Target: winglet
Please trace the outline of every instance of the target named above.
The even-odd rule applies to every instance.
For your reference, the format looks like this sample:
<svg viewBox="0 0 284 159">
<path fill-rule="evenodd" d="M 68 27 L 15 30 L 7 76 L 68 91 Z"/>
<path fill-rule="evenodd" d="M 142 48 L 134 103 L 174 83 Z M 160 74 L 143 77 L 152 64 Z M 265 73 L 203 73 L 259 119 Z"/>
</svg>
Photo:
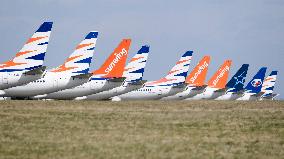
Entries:
<svg viewBox="0 0 284 159">
<path fill-rule="evenodd" d="M 221 89 L 225 88 L 226 83 L 229 75 L 230 65 L 231 67 L 232 60 L 226 60 L 223 64 L 218 70 L 211 78 L 208 82 L 208 86 L 212 88 L 217 88 Z"/>
<path fill-rule="evenodd" d="M 107 59 L 104 63 L 99 69 L 92 72 L 93 75 L 98 75 L 105 78 L 122 77 L 128 54 L 128 51 L 131 43 L 131 39 L 123 39 L 116 49 L 113 52 Z"/>
</svg>

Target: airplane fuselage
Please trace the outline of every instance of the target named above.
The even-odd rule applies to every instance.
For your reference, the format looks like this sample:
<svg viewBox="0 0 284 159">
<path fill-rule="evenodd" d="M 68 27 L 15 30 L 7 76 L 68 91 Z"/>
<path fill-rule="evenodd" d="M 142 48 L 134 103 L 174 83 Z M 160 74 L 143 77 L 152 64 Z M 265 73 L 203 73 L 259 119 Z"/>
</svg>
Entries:
<svg viewBox="0 0 284 159">
<path fill-rule="evenodd" d="M 173 95 L 183 90 L 184 88 L 175 87 L 171 86 L 145 86 L 141 88 L 125 94 L 123 94 L 119 96 L 117 96 L 123 100 L 156 100 L 160 99 L 164 97 Z"/>
<path fill-rule="evenodd" d="M 82 84 L 86 82 L 88 79 L 82 78 L 72 77 L 72 76 L 61 73 L 55 73 L 47 71 L 46 71 L 45 75 L 41 78 L 25 85 L 15 87 L 7 89 L 1 91 L 0 96 L 9 97 L 29 97 L 46 94 L 65 89 L 74 87 Z"/>
<path fill-rule="evenodd" d="M 102 91 L 108 90 L 118 86 L 122 84 L 122 82 L 113 82 L 106 79 L 100 79 L 102 80 L 94 79 L 92 81 L 92 77 L 89 81 L 83 84 L 73 88 L 60 91 L 48 94 L 43 98 L 48 99 L 74 99 L 77 97 L 82 97 L 84 96 L 93 94 L 98 93 Z"/>
<path fill-rule="evenodd" d="M 15 72 L 0 72 L 0 90 L 7 89 L 13 87 L 22 85 L 36 80 L 42 78 L 42 74 L 38 74 L 30 75 L 24 73 L 26 72 L 22 71 L 19 71 Z"/>
</svg>

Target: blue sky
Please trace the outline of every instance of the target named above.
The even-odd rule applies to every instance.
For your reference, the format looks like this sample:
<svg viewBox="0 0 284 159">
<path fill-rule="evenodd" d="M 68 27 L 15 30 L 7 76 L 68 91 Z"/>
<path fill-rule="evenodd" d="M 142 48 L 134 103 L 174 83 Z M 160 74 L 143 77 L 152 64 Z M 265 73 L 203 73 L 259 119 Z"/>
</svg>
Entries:
<svg viewBox="0 0 284 159">
<path fill-rule="evenodd" d="M 274 70 L 279 71 L 275 92 L 280 93 L 284 100 L 284 80 L 283 75 L 284 69 L 284 0 L 239 0 L 235 1 L 221 0 L 179 0 L 175 1 L 165 0 L 146 0 L 142 1 L 130 0 L 45 0 L 10 0 L 1 2 L 0 11 L 0 33 L 1 37 L 0 50 L 0 61 L 4 62 L 12 57 L 22 46 L 43 21 L 53 21 L 54 25 L 46 57 L 45 64 L 50 68 L 60 65 L 89 31 L 95 30 L 99 31 L 99 37 L 92 65 L 92 69 L 98 68 L 109 54 L 113 51 L 122 38 L 132 38 L 132 45 L 130 51 L 130 56 L 134 55 L 141 45 L 150 44 L 150 53 L 144 76 L 146 80 L 154 80 L 163 77 L 185 51 L 190 50 L 194 51 L 191 70 L 198 61 L 205 55 L 211 55 L 212 59 L 209 68 L 207 79 L 216 71 L 221 63 L 227 59 L 232 59 L 233 63 L 230 75 L 231 77 L 244 62 L 250 64 L 247 81 L 254 75 L 261 66 L 268 66 L 267 74 Z"/>
</svg>

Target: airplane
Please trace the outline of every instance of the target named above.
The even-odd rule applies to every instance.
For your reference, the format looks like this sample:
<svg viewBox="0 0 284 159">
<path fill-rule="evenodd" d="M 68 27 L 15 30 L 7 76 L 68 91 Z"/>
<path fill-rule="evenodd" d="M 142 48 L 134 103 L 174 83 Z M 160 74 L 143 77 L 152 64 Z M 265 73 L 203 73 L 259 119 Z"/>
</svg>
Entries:
<svg viewBox="0 0 284 159">
<path fill-rule="evenodd" d="M 131 43 L 131 39 L 123 39 L 116 49 L 113 52 L 106 60 L 103 64 L 99 69 L 92 72 L 92 76 L 90 77 L 89 81 L 83 84 L 76 87 L 55 92 L 45 95 L 47 96 L 42 96 L 39 98 L 50 99 L 61 99 L 63 100 L 80 98 L 84 96 L 92 94 L 111 89 L 115 87 L 117 87 L 122 84 L 125 79 L 123 75 L 124 68 L 128 55 L 128 51 Z"/>
<path fill-rule="evenodd" d="M 1 90 L 21 85 L 28 83 L 41 78 L 46 68 L 43 64 L 51 32 L 53 22 L 44 22 L 36 31 L 31 38 L 29 38 L 20 51 L 16 54 L 14 58 L 1 64 L 0 65 L 0 90 Z"/>
<path fill-rule="evenodd" d="M 245 88 L 244 92 L 241 97 L 240 97 L 235 100 L 257 100 L 260 94 L 263 82 L 267 68 L 266 67 L 262 67 L 253 78 L 247 85 Z"/>
<path fill-rule="evenodd" d="M 162 100 L 180 100 L 192 97 L 198 94 L 203 92 L 204 88 L 206 88 L 206 86 L 204 83 L 208 69 L 208 68 L 210 61 L 210 56 L 204 56 L 199 62 L 193 70 L 186 79 L 185 82 L 187 85 L 184 90 L 184 91 L 178 93 L 172 96 L 164 97 L 160 99 Z"/>
<path fill-rule="evenodd" d="M 173 95 L 183 90 L 185 86 L 185 84 L 184 84 L 190 64 L 193 52 L 194 51 L 187 51 L 180 59 L 176 64 L 168 73 L 165 77 L 155 81 L 150 81 L 145 83 L 142 88 L 133 91 L 117 96 L 120 100 L 155 100 L 160 99 L 163 97 Z"/>
<path fill-rule="evenodd" d="M 2 90 L 0 90 L 0 96 L 5 97 L 12 97 L 12 99 L 30 99 L 31 97 L 40 95 L 43 96 L 46 94 L 64 89 L 71 88 L 86 82 L 89 78 L 89 69 L 91 61 L 95 47 L 98 34 L 99 33 L 95 31 L 91 31 L 85 38 L 75 49 L 75 50 L 66 60 L 63 64 L 56 68 L 49 70 L 45 71 L 43 77 L 37 80 L 24 85 Z"/>
<path fill-rule="evenodd" d="M 228 78 L 230 67 L 232 62 L 231 60 L 227 60 L 225 61 L 224 61 L 223 65 L 219 67 L 218 71 L 214 74 L 208 82 L 208 84 L 202 93 L 194 96 L 193 97 L 184 99 L 185 100 L 193 100 L 208 99 L 212 99 L 216 98 L 221 95 L 222 95 L 226 85 L 226 82 Z"/>
<path fill-rule="evenodd" d="M 118 101 L 121 99 L 118 96 L 138 89 L 142 87 L 142 86 L 146 81 L 147 80 L 142 80 L 143 75 L 146 64 L 147 58 L 148 58 L 149 46 L 145 45 L 141 47 L 141 48 L 131 60 L 125 68 L 123 73 L 123 77 L 127 77 L 126 78 L 122 85 L 121 85 L 110 90 L 105 91 L 98 93 L 86 96 L 84 98 L 80 98 L 78 99 L 97 100 L 107 100 Z"/>
<path fill-rule="evenodd" d="M 239 70 L 237 72 L 231 79 L 227 84 L 226 87 L 227 89 L 224 95 L 222 95 L 215 99 L 216 100 L 234 100 L 240 97 L 240 96 L 243 92 L 243 89 L 249 65 L 250 64 L 243 64 Z"/>
<path fill-rule="evenodd" d="M 267 99 L 274 100 L 276 96 L 280 95 L 278 94 L 273 94 L 273 90 L 276 82 L 276 78 L 278 73 L 278 71 L 272 71 L 268 77 L 264 80 L 261 91 L 263 93 L 260 97 L 259 100 L 263 100 Z"/>
</svg>

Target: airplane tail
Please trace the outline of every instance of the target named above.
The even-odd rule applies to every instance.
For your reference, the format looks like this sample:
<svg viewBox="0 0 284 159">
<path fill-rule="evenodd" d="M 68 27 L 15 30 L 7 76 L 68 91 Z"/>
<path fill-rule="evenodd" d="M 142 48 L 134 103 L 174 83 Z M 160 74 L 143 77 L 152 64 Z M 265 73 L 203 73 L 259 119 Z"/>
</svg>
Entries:
<svg viewBox="0 0 284 159">
<path fill-rule="evenodd" d="M 226 60 L 223 64 L 218 70 L 211 78 L 208 82 L 208 86 L 212 88 L 217 88 L 221 89 L 225 88 L 226 83 L 228 78 L 230 68 L 232 61 L 230 60 Z"/>
<path fill-rule="evenodd" d="M 265 98 L 266 97 L 272 96 L 273 91 L 276 80 L 277 75 L 278 71 L 272 71 L 269 76 L 265 79 L 262 86 L 261 91 L 261 92 L 265 93 L 261 96 Z"/>
<path fill-rule="evenodd" d="M 159 80 L 151 82 L 146 83 L 147 86 L 155 85 L 164 86 L 169 86 L 173 85 L 174 86 L 184 84 L 189 68 L 192 57 L 193 51 L 187 51 L 180 59 L 176 64 L 168 73 L 165 77 Z"/>
<path fill-rule="evenodd" d="M 4 64 L 0 64 L 0 72 L 5 72 L 24 71 L 28 71 L 42 67 L 49 40 L 53 23 L 54 22 L 44 22 L 33 35 L 32 37 L 28 39 L 24 46 L 22 48 L 16 55 L 13 59 L 3 63 Z"/>
<path fill-rule="evenodd" d="M 210 56 L 204 56 L 202 60 L 200 60 L 196 67 L 193 70 L 189 75 L 190 76 L 187 76 L 185 83 L 186 83 L 193 86 L 201 86 L 205 85 L 204 80 L 205 82 L 206 75 L 208 71 L 208 67 L 210 62 Z"/>
<path fill-rule="evenodd" d="M 63 64 L 56 68 L 51 70 L 51 72 L 64 72 L 69 73 L 72 75 L 70 76 L 75 76 L 87 74 L 89 73 L 90 64 L 92 59 L 96 43 L 97 39 L 98 33 L 97 31 L 93 31 L 89 33 L 88 34 L 82 42 L 76 47 L 74 52 L 67 58 Z"/>
<path fill-rule="evenodd" d="M 246 92 L 245 90 L 245 93 L 256 93 L 256 94 L 260 92 L 261 90 L 261 89 L 265 75 L 267 67 L 266 69 L 266 67 L 262 67 L 253 78 L 247 85 L 245 88 Z"/>
<path fill-rule="evenodd" d="M 124 70 L 123 74 L 124 75 L 122 76 L 127 78 L 125 80 L 128 82 L 134 82 L 141 81 L 143 76 L 145 65 L 146 67 L 146 63 L 148 56 L 149 50 L 149 46 L 145 45 L 136 53 L 136 54 L 127 65 Z"/>
<path fill-rule="evenodd" d="M 227 89 L 228 88 L 227 92 L 233 92 L 235 93 L 242 90 L 244 86 L 245 80 L 247 73 L 249 65 L 250 64 L 243 64 L 241 67 L 231 79 L 226 85 Z"/>
<path fill-rule="evenodd" d="M 98 76 L 104 78 L 113 78 L 118 77 L 116 78 L 122 77 L 128 54 L 128 51 L 131 43 L 131 39 L 123 39 L 116 49 L 113 52 L 107 59 L 104 63 L 99 69 L 92 72 L 93 75 Z"/>
</svg>

